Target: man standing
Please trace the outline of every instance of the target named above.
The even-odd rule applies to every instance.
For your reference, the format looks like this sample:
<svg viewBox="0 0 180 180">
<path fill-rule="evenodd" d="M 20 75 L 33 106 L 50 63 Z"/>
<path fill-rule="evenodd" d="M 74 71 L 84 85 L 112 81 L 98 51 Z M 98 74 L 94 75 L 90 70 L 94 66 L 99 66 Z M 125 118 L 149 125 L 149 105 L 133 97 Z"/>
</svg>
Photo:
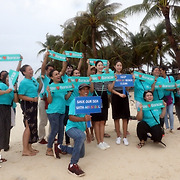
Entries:
<svg viewBox="0 0 180 180">
<path fill-rule="evenodd" d="M 41 79 L 43 83 L 43 85 L 44 93 L 43 91 L 40 95 L 39 106 L 39 115 L 40 119 L 39 126 L 39 143 L 42 144 L 47 144 L 47 141 L 45 139 L 46 134 L 45 130 L 46 124 L 47 126 L 48 120 L 46 110 L 48 105 L 47 100 L 46 93 L 46 89 L 49 84 L 50 81 L 49 74 L 54 68 L 52 65 L 46 65 L 47 63 L 47 61 L 49 54 L 48 50 L 45 55 L 44 60 L 41 67 Z M 49 127 L 49 131 L 50 133 L 50 129 Z"/>
</svg>

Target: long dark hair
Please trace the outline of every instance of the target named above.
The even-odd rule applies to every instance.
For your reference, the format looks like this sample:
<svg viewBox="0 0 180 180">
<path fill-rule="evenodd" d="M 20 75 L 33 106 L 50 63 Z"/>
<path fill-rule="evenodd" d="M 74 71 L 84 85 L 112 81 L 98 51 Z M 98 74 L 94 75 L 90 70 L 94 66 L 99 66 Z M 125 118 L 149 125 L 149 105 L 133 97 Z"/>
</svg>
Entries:
<svg viewBox="0 0 180 180">
<path fill-rule="evenodd" d="M 50 79 L 53 75 L 53 72 L 58 70 L 54 69 L 52 69 L 49 74 Z M 49 84 L 53 83 L 53 82 L 52 78 L 49 83 Z M 59 83 L 63 83 L 62 78 L 61 79 Z"/>
</svg>

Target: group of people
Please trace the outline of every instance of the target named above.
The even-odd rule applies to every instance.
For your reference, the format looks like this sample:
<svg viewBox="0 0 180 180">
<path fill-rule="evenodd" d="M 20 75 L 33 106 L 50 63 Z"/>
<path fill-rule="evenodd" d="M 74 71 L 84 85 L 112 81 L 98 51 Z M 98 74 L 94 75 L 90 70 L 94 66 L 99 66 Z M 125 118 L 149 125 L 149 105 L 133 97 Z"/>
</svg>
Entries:
<svg viewBox="0 0 180 180">
<path fill-rule="evenodd" d="M 83 59 L 80 59 L 77 69 L 73 68 L 68 59 L 62 63 L 62 68 L 60 72 L 54 68 L 54 66 L 50 64 L 47 65 L 49 53 L 47 50 L 41 68 L 41 74 L 39 83 L 33 76 L 33 68 L 29 65 L 23 65 L 20 69 L 21 60 L 16 71 L 20 71 L 25 78 L 20 83 L 18 89 L 16 84 L 13 89 L 9 89 L 8 72 L 2 70 L 0 80 L 0 149 L 9 150 L 9 143 L 11 124 L 11 116 L 14 102 L 20 102 L 23 115 L 23 120 L 25 128 L 23 135 L 23 147 L 22 156 L 35 156 L 39 151 L 33 148 L 31 144 L 38 142 L 41 144 L 47 144 L 46 155 L 60 158 L 60 154 L 72 153 L 72 157 L 68 167 L 68 172 L 82 177 L 85 174 L 78 165 L 79 158 L 83 157 L 85 152 L 84 142 L 86 138 L 88 143 L 94 138 L 93 131 L 97 142 L 97 148 L 104 150 L 110 148 L 110 145 L 104 142 L 105 125 L 108 118 L 109 96 L 111 97 L 112 115 L 114 121 L 117 137 L 115 141 L 117 145 L 121 144 L 121 138 L 125 146 L 129 145 L 127 137 L 128 122 L 130 118 L 130 112 L 128 94 L 129 88 L 115 87 L 115 81 L 101 82 L 92 82 L 91 74 L 98 74 L 109 73 L 109 61 L 105 68 L 102 61 L 96 61 L 95 66 L 90 66 L 89 60 L 87 60 L 87 76 L 90 76 L 88 85 L 84 83 L 79 85 L 73 84 L 73 90 L 60 92 L 50 90 L 50 86 L 68 82 L 70 76 L 80 77 L 80 70 Z M 174 100 L 174 89 L 170 90 L 163 90 L 155 89 L 156 82 L 175 82 L 174 77 L 166 75 L 166 70 L 162 67 L 154 67 L 151 74 L 155 77 L 155 81 L 150 84 L 148 82 L 138 79 L 134 79 L 134 96 L 136 101 L 137 113 L 137 119 L 139 122 L 137 126 L 137 134 L 140 141 L 136 147 L 140 148 L 144 146 L 149 132 L 152 140 L 157 143 L 161 142 L 162 136 L 162 128 L 165 122 L 166 128 L 172 132 L 174 128 L 173 108 Z M 90 115 L 82 114 L 76 114 L 75 109 L 75 97 L 79 96 L 100 96 L 102 100 L 101 113 L 94 113 Z M 155 100 L 163 100 L 164 106 L 162 109 L 156 109 L 148 111 L 143 111 L 142 102 L 149 102 Z M 122 74 L 122 62 L 116 61 L 114 65 L 114 76 Z M 48 131 L 47 140 L 45 128 L 49 120 L 50 125 Z M 86 122 L 91 120 L 93 126 L 89 129 L 86 125 Z M 121 136 L 120 125 L 120 119 L 122 119 L 123 134 Z M 69 144 L 71 139 L 75 142 L 73 147 Z M 39 130 L 38 123 L 37 117 L 39 107 Z M 179 88 L 175 96 L 180 97 Z M 7 160 L 0 157 L 1 163 Z M 65 141 L 66 145 L 63 144 L 64 134 L 65 133 Z M 177 106 L 177 112 L 180 116 L 180 111 Z M 170 104 L 168 100 L 172 97 Z M 65 131 L 63 130 L 66 125 Z M 141 70 L 139 71 L 145 73 Z"/>
</svg>

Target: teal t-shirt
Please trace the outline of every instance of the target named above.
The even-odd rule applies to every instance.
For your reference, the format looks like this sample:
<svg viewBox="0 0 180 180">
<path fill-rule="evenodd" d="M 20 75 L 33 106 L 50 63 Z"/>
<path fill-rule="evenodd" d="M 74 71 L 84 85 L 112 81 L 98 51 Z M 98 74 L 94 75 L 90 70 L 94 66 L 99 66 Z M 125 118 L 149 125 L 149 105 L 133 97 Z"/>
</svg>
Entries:
<svg viewBox="0 0 180 180">
<path fill-rule="evenodd" d="M 180 90 L 178 90 L 175 94 L 175 96 L 180 98 Z M 176 83 L 180 83 L 180 80 L 177 80 Z"/>
<path fill-rule="evenodd" d="M 46 90 L 47 86 L 48 86 L 51 79 L 46 75 L 45 75 L 43 80 L 41 77 L 41 79 L 43 83 L 44 92 L 40 93 L 40 97 L 43 98 L 44 94 L 45 95 L 47 91 Z"/>
<path fill-rule="evenodd" d="M 173 91 L 170 91 L 164 90 L 164 94 L 165 96 L 169 96 L 171 93 L 171 97 L 173 98 L 173 104 L 175 102 L 174 98 L 174 94 Z M 169 76 L 169 79 L 168 77 L 167 75 L 165 79 L 163 78 L 165 83 L 171 82 L 175 82 L 174 77 L 173 76 Z M 170 82 L 169 80 L 170 78 Z"/>
<path fill-rule="evenodd" d="M 162 111 L 160 110 L 162 109 L 153 109 L 153 111 L 152 109 L 150 113 L 150 110 L 144 111 L 143 112 L 143 117 L 142 121 L 144 121 L 151 127 L 155 126 L 156 125 L 160 124 L 160 115 Z M 140 109 L 138 106 L 138 111 L 140 111 Z M 155 116 L 156 120 L 154 119 Z M 156 121 L 157 119 L 158 123 Z M 152 116 L 154 115 L 154 117 Z M 152 114 L 153 112 L 153 115 Z"/>
<path fill-rule="evenodd" d="M 24 78 L 20 83 L 19 87 L 18 94 L 26 96 L 31 97 L 31 98 L 38 97 L 38 92 L 39 84 L 36 79 L 32 77 L 32 79 L 30 79 Z"/>
<path fill-rule="evenodd" d="M 153 93 L 153 100 L 159 100 L 163 98 L 164 96 L 164 89 L 155 89 Z M 161 86 L 164 82 L 164 78 L 160 77 L 158 77 L 157 80 L 156 84 L 161 84 Z"/>
<path fill-rule="evenodd" d="M 66 127 L 66 131 L 67 131 L 72 128 L 77 128 L 83 131 L 87 130 L 86 129 L 86 122 L 84 121 L 78 122 L 74 122 L 68 119 Z M 69 115 L 71 115 L 79 117 L 85 117 L 85 114 L 76 114 L 75 111 L 75 100 L 74 98 L 70 104 L 69 109 Z"/>
<path fill-rule="evenodd" d="M 140 102 L 142 102 L 140 103 L 145 102 L 143 97 L 144 91 L 151 90 L 151 85 L 148 83 L 144 81 L 140 81 L 139 79 L 135 79 L 134 86 L 134 96 L 135 100 Z"/>
<path fill-rule="evenodd" d="M 12 90 L 10 93 L 6 94 L 0 95 L 0 104 L 3 105 L 11 105 L 14 98 L 14 93 Z M 0 90 L 4 91 L 10 88 L 4 83 L 0 82 Z"/>
<path fill-rule="evenodd" d="M 67 93 L 66 91 L 62 91 L 60 92 L 51 92 L 52 100 L 53 101 L 49 104 L 48 105 L 48 109 L 46 110 L 47 114 L 57 113 L 64 114 L 65 114 L 65 104 L 66 106 L 65 96 Z M 47 96 L 48 98 L 48 94 L 47 92 Z M 53 82 L 52 84 L 54 84 Z"/>
</svg>

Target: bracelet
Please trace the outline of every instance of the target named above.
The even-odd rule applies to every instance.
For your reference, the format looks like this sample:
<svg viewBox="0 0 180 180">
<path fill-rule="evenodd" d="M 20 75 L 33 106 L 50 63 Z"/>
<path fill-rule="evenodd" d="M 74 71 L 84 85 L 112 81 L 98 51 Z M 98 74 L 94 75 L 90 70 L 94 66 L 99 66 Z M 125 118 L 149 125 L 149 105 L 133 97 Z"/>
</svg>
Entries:
<svg viewBox="0 0 180 180">
<path fill-rule="evenodd" d="M 14 93 L 18 93 L 18 91 L 14 91 Z"/>
</svg>

